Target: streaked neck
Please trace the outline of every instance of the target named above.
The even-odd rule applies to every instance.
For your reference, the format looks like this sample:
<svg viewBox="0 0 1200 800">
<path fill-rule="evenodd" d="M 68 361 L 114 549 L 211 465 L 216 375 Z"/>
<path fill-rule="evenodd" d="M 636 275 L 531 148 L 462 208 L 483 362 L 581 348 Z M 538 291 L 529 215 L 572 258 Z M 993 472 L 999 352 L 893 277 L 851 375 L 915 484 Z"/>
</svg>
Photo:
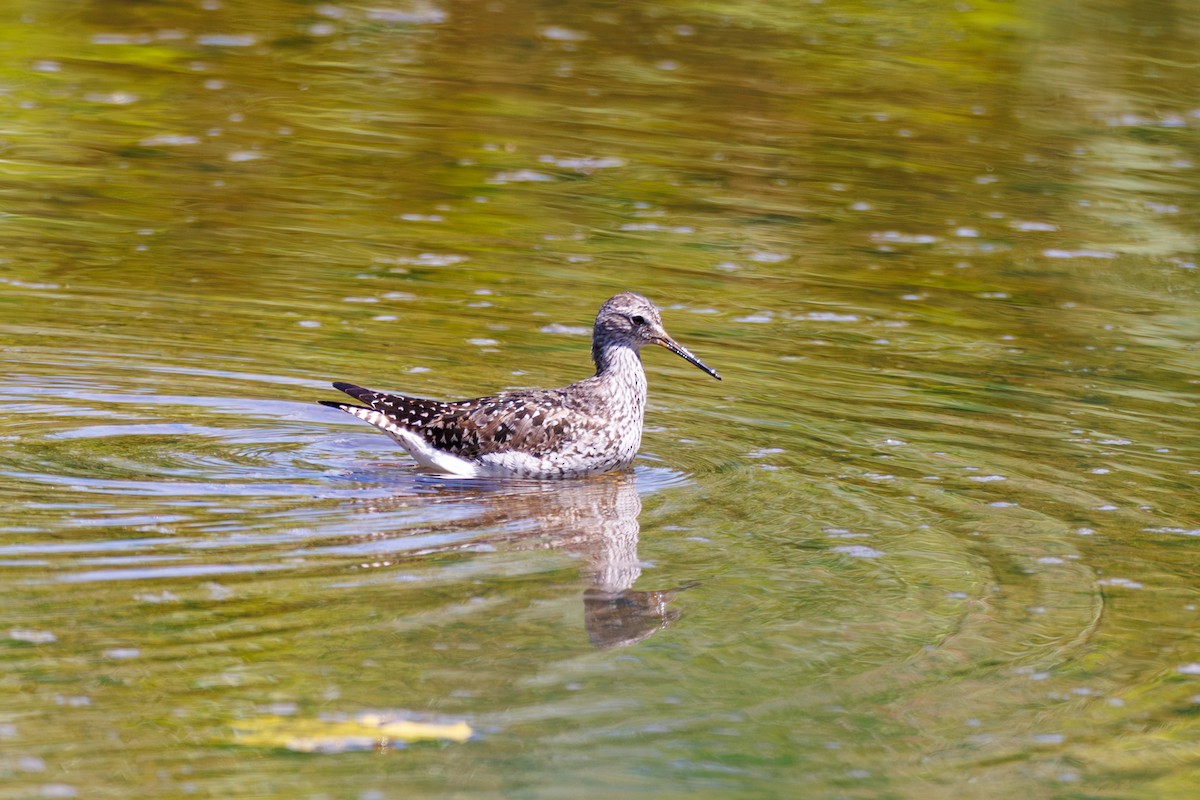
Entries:
<svg viewBox="0 0 1200 800">
<path fill-rule="evenodd" d="M 645 388 L 645 375 L 639 353 L 628 345 L 608 343 L 593 349 L 593 358 L 597 367 L 596 376 Z"/>
</svg>

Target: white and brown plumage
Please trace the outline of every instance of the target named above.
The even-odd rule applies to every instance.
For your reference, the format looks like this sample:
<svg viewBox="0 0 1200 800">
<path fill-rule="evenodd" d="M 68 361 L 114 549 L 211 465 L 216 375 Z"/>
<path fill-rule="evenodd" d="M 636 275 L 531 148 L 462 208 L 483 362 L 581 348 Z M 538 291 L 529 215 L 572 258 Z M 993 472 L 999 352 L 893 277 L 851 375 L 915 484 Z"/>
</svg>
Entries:
<svg viewBox="0 0 1200 800">
<path fill-rule="evenodd" d="M 446 402 L 373 391 L 340 381 L 332 385 L 364 405 L 320 400 L 325 405 L 342 410 L 383 430 L 409 452 L 421 466 L 441 472 L 472 477 L 566 478 L 616 471 L 630 465 L 640 445 L 647 389 L 639 350 L 649 344 L 663 346 L 719 380 L 719 375 L 671 338 L 662 325 L 660 312 L 647 298 L 628 292 L 612 297 L 601 306 L 594 325 L 592 347 L 596 375 L 563 388 L 510 392 L 467 400 Z"/>
</svg>

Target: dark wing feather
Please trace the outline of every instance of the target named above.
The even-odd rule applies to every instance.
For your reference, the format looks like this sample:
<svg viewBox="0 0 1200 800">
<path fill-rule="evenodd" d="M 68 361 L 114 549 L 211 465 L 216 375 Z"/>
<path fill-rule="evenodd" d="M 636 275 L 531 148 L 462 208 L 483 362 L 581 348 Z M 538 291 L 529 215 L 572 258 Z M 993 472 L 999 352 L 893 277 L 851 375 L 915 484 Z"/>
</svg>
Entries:
<svg viewBox="0 0 1200 800">
<path fill-rule="evenodd" d="M 491 453 L 514 450 L 531 452 L 557 448 L 575 437 L 574 415 L 565 405 L 562 390 L 543 390 L 511 393 L 454 402 L 445 402 L 369 390 L 352 384 L 337 382 L 334 386 L 370 408 L 384 414 L 396 424 L 419 434 L 437 448 L 465 458 L 474 458 Z"/>
</svg>

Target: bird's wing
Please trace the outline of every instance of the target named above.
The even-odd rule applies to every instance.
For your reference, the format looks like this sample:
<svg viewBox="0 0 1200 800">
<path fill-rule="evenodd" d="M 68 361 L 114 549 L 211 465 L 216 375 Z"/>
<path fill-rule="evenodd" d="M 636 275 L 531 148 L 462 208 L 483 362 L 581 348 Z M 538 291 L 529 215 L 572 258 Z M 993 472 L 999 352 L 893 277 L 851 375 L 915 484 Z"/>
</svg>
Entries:
<svg viewBox="0 0 1200 800">
<path fill-rule="evenodd" d="M 374 391 L 346 383 L 335 383 L 334 386 L 370 408 L 383 414 L 393 423 L 418 434 L 436 448 L 470 460 L 491 453 L 510 451 L 536 452 L 556 449 L 575 437 L 578 425 L 577 414 L 563 404 L 559 390 L 542 390 L 510 393 L 462 401 L 446 402 Z"/>
</svg>

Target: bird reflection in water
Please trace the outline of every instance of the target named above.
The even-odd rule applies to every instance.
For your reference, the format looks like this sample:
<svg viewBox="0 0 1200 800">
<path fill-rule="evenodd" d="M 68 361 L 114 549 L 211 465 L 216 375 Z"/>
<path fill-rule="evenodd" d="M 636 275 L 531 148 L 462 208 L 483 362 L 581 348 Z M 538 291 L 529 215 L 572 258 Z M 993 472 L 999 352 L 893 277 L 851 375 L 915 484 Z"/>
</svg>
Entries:
<svg viewBox="0 0 1200 800">
<path fill-rule="evenodd" d="M 645 639 L 679 619 L 679 612 L 668 605 L 682 586 L 666 590 L 640 591 L 632 588 L 642 571 L 638 556 L 641 503 L 634 474 L 624 473 L 568 482 L 533 482 L 419 478 L 413 486 L 414 491 L 394 494 L 384 501 L 374 497 L 370 502 L 372 512 L 417 505 L 454 505 L 471 509 L 471 515 L 386 534 L 374 534 L 369 538 L 458 533 L 465 528 L 489 531 L 477 537 L 405 552 L 401 559 L 405 562 L 432 554 L 469 551 L 485 546 L 502 550 L 555 549 L 581 556 L 586 562 L 582 573 L 587 585 L 583 595 L 585 625 L 592 645 L 602 649 L 631 645 Z M 375 566 L 389 566 L 400 562 L 393 559 Z"/>
</svg>

